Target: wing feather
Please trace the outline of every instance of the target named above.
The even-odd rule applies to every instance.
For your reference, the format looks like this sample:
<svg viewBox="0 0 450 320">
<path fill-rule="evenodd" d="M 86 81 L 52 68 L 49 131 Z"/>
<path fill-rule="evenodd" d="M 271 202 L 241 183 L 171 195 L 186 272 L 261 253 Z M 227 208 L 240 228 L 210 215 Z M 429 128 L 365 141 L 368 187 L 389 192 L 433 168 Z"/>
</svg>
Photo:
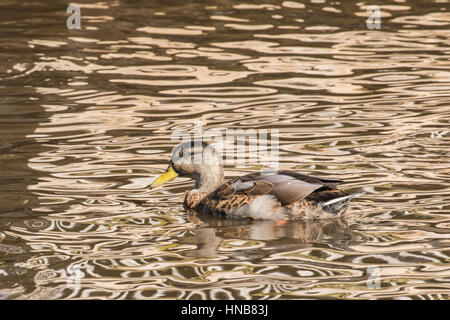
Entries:
<svg viewBox="0 0 450 320">
<path fill-rule="evenodd" d="M 341 180 L 325 179 L 302 174 L 292 171 L 285 170 L 272 174 L 267 174 L 253 173 L 243 176 L 225 184 L 217 190 L 217 195 L 221 200 L 233 194 L 243 194 L 249 196 L 256 196 L 268 194 L 272 194 L 279 200 L 282 205 L 287 205 L 297 201 L 302 200 L 318 189 L 325 189 L 330 190 L 335 189 L 335 185 Z"/>
</svg>

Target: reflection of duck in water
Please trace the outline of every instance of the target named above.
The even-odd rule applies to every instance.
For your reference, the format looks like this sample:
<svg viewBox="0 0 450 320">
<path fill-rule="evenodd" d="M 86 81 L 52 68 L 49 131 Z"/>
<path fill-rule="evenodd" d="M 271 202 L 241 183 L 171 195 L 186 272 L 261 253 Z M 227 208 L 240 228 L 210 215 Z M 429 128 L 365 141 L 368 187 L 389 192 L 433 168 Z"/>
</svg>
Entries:
<svg viewBox="0 0 450 320">
<path fill-rule="evenodd" d="M 157 187 L 179 176 L 186 176 L 195 179 L 195 188 L 187 193 L 184 203 L 185 209 L 192 209 L 197 212 L 233 217 L 257 219 L 294 219 L 298 218 L 315 219 L 329 218 L 340 216 L 345 212 L 351 199 L 359 194 L 349 194 L 336 187 L 340 180 L 319 178 L 285 170 L 269 174 L 255 173 L 249 174 L 225 183 L 221 161 L 213 147 L 207 143 L 185 142 L 174 148 L 168 169 L 152 183 L 151 188 Z"/>
<path fill-rule="evenodd" d="M 197 226 L 190 230 L 191 235 L 186 235 L 180 239 L 180 243 L 196 244 L 197 248 L 189 251 L 188 255 L 200 257 L 212 257 L 218 255 L 218 250 L 224 240 L 230 239 L 263 241 L 265 248 L 276 250 L 276 252 L 288 250 L 293 247 L 310 247 L 317 243 L 323 243 L 339 248 L 346 248 L 351 242 L 361 240 L 361 235 L 352 232 L 343 218 L 331 219 L 309 220 L 292 220 L 281 223 L 277 221 L 263 220 L 250 222 L 250 221 L 234 219 L 219 219 L 210 215 L 198 214 L 190 210 L 189 215 L 189 220 Z"/>
</svg>

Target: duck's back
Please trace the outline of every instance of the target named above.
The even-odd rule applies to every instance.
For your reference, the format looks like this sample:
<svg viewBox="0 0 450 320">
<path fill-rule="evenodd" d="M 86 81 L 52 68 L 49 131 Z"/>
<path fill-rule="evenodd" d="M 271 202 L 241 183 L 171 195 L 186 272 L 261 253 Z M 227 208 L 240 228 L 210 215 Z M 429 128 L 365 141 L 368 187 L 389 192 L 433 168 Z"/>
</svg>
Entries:
<svg viewBox="0 0 450 320">
<path fill-rule="evenodd" d="M 205 197 L 194 209 L 199 212 L 234 217 L 261 219 L 281 219 L 298 218 L 317 219 L 338 216 L 344 213 L 352 196 L 337 188 L 337 184 L 343 181 L 332 179 L 326 179 L 303 174 L 294 171 L 285 170 L 270 174 L 252 173 L 225 183 L 216 190 Z"/>
</svg>

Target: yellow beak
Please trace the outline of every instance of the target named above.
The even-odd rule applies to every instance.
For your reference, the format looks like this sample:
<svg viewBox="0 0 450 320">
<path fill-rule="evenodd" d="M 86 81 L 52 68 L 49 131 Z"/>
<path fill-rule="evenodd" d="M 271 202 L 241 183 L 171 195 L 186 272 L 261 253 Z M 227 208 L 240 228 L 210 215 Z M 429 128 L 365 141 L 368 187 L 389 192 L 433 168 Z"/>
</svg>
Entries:
<svg viewBox="0 0 450 320">
<path fill-rule="evenodd" d="M 166 183 L 167 182 L 172 180 L 178 176 L 178 172 L 177 174 L 170 163 L 169 166 L 164 173 L 163 173 L 151 184 L 150 189 L 160 186 Z"/>
</svg>

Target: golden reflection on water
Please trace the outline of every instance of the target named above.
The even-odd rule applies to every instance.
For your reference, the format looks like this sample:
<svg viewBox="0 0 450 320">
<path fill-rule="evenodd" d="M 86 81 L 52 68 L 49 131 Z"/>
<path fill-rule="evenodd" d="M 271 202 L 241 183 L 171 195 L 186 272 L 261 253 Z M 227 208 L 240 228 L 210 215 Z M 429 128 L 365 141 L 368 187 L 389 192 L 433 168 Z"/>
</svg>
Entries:
<svg viewBox="0 0 450 320">
<path fill-rule="evenodd" d="M 105 298 L 114 299 L 263 299 L 336 298 L 359 299 L 383 298 L 448 299 L 450 291 L 450 219 L 449 157 L 450 137 L 450 22 L 446 5 L 438 1 L 410 1 L 382 6 L 381 30 L 366 29 L 366 4 L 347 0 L 344 5 L 328 2 L 267 1 L 263 4 L 227 1 L 214 4 L 186 1 L 163 5 L 155 1 L 138 5 L 121 1 L 82 4 L 82 30 L 67 30 L 62 23 L 65 13 L 50 3 L 19 12 L 14 0 L 0 6 L 11 13 L 1 25 L 10 32 L 2 35 L 0 135 L 0 298 L 47 299 Z M 283 225 L 272 221 L 224 221 L 183 212 L 181 203 L 192 182 L 183 178 L 150 193 L 148 186 L 166 166 L 173 143 L 170 137 L 176 129 L 193 129 L 193 122 L 200 119 L 207 128 L 276 129 L 280 131 L 280 167 L 344 179 L 347 191 L 365 190 L 366 195 L 354 201 L 348 219 L 333 221 L 290 221 Z M 239 176 L 255 167 L 227 165 L 226 177 Z M 369 287 L 371 267 L 379 268 L 380 288 Z"/>
</svg>

